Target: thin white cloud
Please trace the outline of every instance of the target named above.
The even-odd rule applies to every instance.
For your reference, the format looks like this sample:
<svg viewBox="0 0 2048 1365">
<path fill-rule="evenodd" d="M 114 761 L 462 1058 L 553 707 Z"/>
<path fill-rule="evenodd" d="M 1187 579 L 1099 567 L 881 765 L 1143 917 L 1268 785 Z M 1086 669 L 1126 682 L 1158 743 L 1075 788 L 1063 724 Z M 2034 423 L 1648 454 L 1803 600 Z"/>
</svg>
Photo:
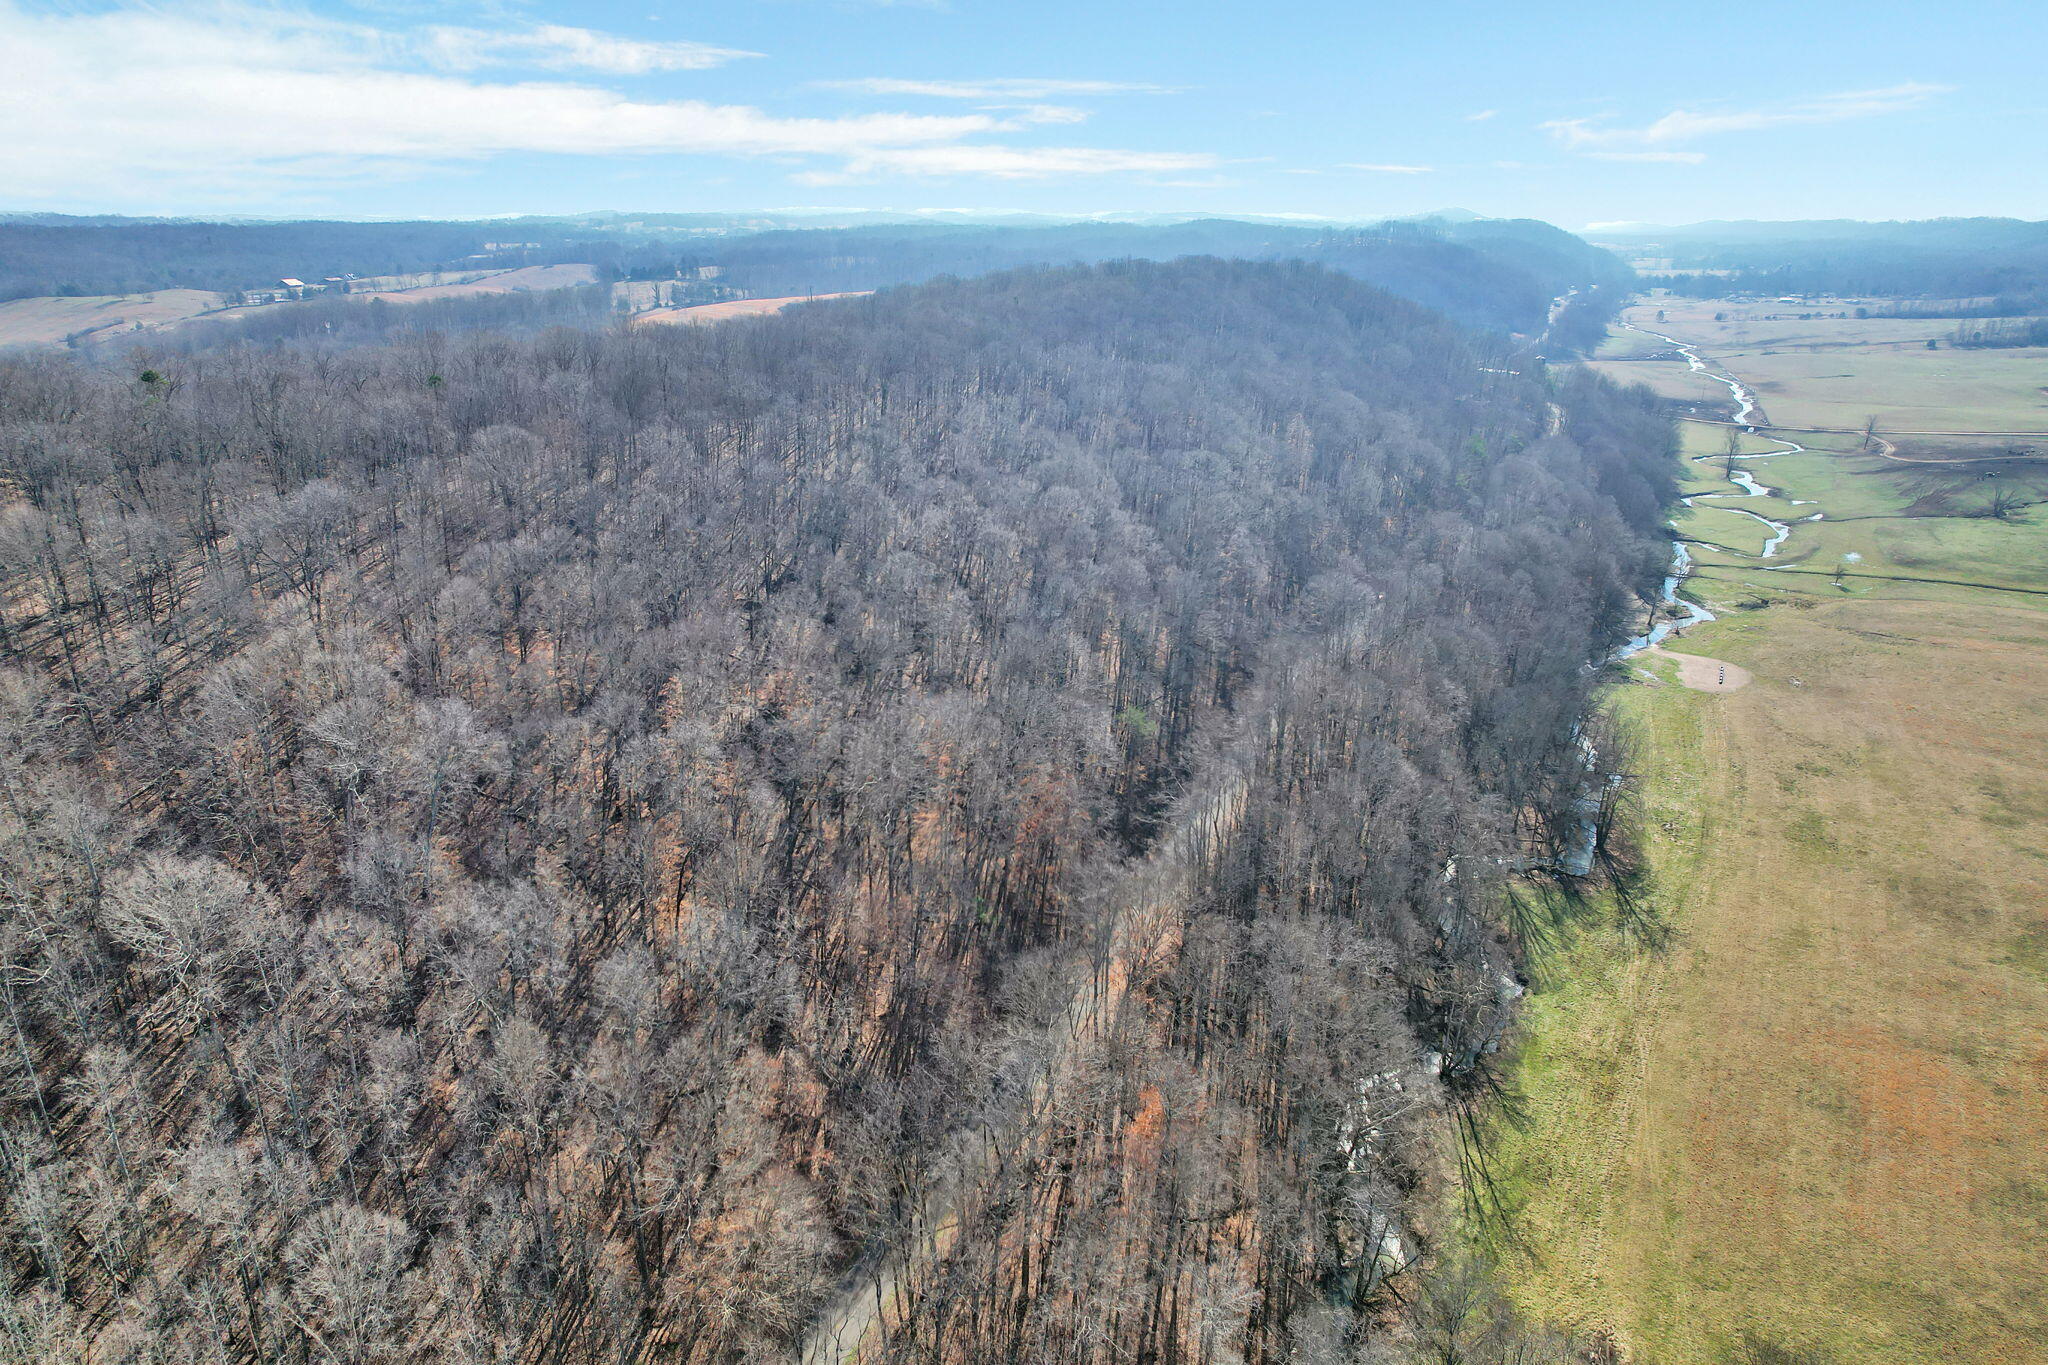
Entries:
<svg viewBox="0 0 2048 1365">
<path fill-rule="evenodd" d="M 1093 95 L 1173 93 L 1170 88 L 1150 84 L 1088 80 L 1007 78 L 955 81 L 914 80 L 887 78 L 867 78 L 851 80 L 817 82 L 818 87 L 870 94 L 969 100 L 1041 100 Z"/>
<path fill-rule="evenodd" d="M 1594 159 L 1620 162 L 1698 164 L 1706 160 L 1705 154 L 1694 151 L 1657 150 L 1619 151 L 1595 150 L 1585 154 Z"/>
<path fill-rule="evenodd" d="M 850 156 L 845 172 L 811 173 L 797 177 L 809 184 L 833 184 L 883 173 L 932 177 L 972 175 L 1004 179 L 1031 179 L 1055 176 L 1144 173 L 1161 174 L 1210 170 L 1220 163 L 1216 157 L 1205 154 L 1162 153 L 1074 147 L 1012 147 L 987 143 L 873 149 Z"/>
<path fill-rule="evenodd" d="M 990 111 L 1009 114 L 1011 124 L 1018 126 L 1061 124 L 1066 125 L 1082 123 L 1090 118 L 1088 111 L 1068 106 L 1040 104 L 1015 106 L 997 105 L 983 106 Z"/>
<path fill-rule="evenodd" d="M 1464 116 L 1464 122 L 1481 122 L 1493 119 L 1500 112 L 1496 109 L 1485 109 Z"/>
<path fill-rule="evenodd" d="M 1007 147 L 966 141 L 1081 118 L 1062 106 L 786 118 L 758 108 L 697 100 L 634 98 L 596 84 L 547 79 L 489 80 L 466 73 L 485 62 L 635 74 L 688 69 L 742 55 L 729 49 L 618 39 L 586 30 L 542 27 L 476 38 L 476 30 L 434 30 L 425 35 L 317 19 L 300 12 L 240 6 L 181 11 L 139 4 L 91 13 L 68 8 L 30 13 L 11 0 L 0 0 L 0 181 L 18 200 L 90 200 L 105 203 L 245 204 L 339 183 L 420 174 L 433 168 L 519 153 L 595 156 L 657 153 L 834 160 L 858 174 L 1046 175 L 1207 168 L 1214 157 L 1104 149 Z M 924 159 L 896 155 L 919 148 L 935 154 Z"/>
<path fill-rule="evenodd" d="M 1650 147 L 1724 133 L 1754 131 L 1792 125 L 1828 124 L 1896 113 L 1921 107 L 1950 87 L 1911 82 L 1878 89 L 1834 93 L 1784 105 L 1742 110 L 1700 111 L 1677 109 L 1642 127 L 1616 126 L 1585 118 L 1551 120 L 1538 126 L 1568 148 Z"/>
<path fill-rule="evenodd" d="M 1380 163 L 1339 163 L 1338 169 L 1375 173 L 1409 175 L 1432 173 L 1437 168 L 1425 165 Z"/>
<path fill-rule="evenodd" d="M 420 54 L 433 65 L 464 72 L 494 65 L 526 65 L 553 70 L 585 70 L 617 75 L 642 75 L 661 72 L 706 69 L 762 54 L 692 42 L 639 40 L 563 25 L 541 25 L 530 29 L 503 30 L 442 26 L 427 29 L 419 41 Z"/>
</svg>

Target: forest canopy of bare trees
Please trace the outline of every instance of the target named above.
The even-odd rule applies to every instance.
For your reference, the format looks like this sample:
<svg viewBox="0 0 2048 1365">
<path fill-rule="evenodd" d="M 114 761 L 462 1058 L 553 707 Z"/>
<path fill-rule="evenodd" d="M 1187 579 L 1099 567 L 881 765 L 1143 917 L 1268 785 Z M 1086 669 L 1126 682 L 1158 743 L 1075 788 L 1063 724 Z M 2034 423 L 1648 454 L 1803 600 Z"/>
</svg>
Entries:
<svg viewBox="0 0 2048 1365">
<path fill-rule="evenodd" d="M 1422 1238 L 1412 1208 L 1444 1110 L 1479 1085 L 1515 988 L 1508 874 L 1556 859 L 1591 775 L 1580 724 L 1601 661 L 1663 569 L 1672 436 L 1645 394 L 1518 371 L 1507 345 L 1316 266 L 1189 261 L 1032 271 L 923 285 L 719 327 L 405 337 L 348 348 L 237 347 L 96 367 L 58 356 L 0 363 L 0 1031 L 0 1359 L 85 1362 L 707 1362 L 818 1359 L 1077 1362 L 1368 1359 Z"/>
</svg>

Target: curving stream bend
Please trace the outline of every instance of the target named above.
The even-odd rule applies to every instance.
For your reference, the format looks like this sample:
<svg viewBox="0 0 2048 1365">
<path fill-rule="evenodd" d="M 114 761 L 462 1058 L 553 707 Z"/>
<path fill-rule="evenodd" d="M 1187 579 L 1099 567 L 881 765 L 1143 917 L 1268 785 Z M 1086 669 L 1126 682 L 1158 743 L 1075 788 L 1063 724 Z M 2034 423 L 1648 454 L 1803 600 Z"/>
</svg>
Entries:
<svg viewBox="0 0 2048 1365">
<path fill-rule="evenodd" d="M 1665 606 L 1681 609 L 1684 615 L 1652 624 L 1646 632 L 1630 639 L 1609 657 L 1613 662 L 1631 657 L 1694 625 L 1715 619 L 1713 611 L 1678 594 L 1681 586 L 1692 570 L 1693 562 L 1685 540 L 1674 534 L 1672 565 L 1662 584 L 1659 600 Z M 1597 846 L 1597 818 L 1602 805 L 1598 790 L 1588 790 L 1576 802 L 1573 843 L 1552 866 L 1572 877 L 1589 875 Z M 1693 372 L 1704 374 L 1728 388 L 1737 405 L 1734 422 L 1746 433 L 1757 432 L 1750 419 L 1759 411 L 1753 392 L 1733 375 L 1710 367 L 1695 347 L 1624 321 L 1621 326 L 1675 346 Z M 1737 493 L 1701 493 L 1680 499 L 1688 508 L 1701 499 L 1768 498 L 1779 496 L 1777 490 L 1758 481 L 1747 469 L 1729 470 L 1728 477 L 1741 491 Z M 1718 544 L 1713 547 L 1721 552 L 1764 560 L 1772 558 L 1790 534 L 1792 523 L 1776 520 L 1741 507 L 1726 507 L 1768 526 L 1772 533 L 1756 556 Z M 1751 461 L 1804 452 L 1806 448 L 1794 442 L 1778 439 L 1781 449 L 1731 457 L 1737 461 Z M 1589 775 L 1596 757 L 1588 740 L 1579 737 Z M 1730 460 L 1724 453 L 1692 457 L 1694 464 Z M 1822 512 L 1798 520 L 1820 520 Z"/>
<path fill-rule="evenodd" d="M 1631 639 L 1615 652 L 1614 659 L 1625 658 L 1656 645 L 1673 634 L 1715 617 L 1707 608 L 1679 596 L 1679 588 L 1692 569 L 1692 559 L 1684 541 L 1674 536 L 1672 568 L 1662 584 L 1660 602 L 1684 610 L 1685 617 L 1654 623 L 1647 632 Z M 1726 387 L 1737 404 L 1734 421 L 1744 432 L 1756 433 L 1750 419 L 1759 410 L 1753 392 L 1735 376 L 1709 366 L 1694 346 L 1624 321 L 1621 326 L 1672 345 L 1685 359 L 1691 371 L 1703 374 Z M 1723 506 L 1727 510 L 1747 516 L 1770 528 L 1771 534 L 1757 555 L 1719 545 L 1713 546 L 1720 552 L 1769 560 L 1790 535 L 1792 523 L 1769 518 L 1743 507 Z M 1682 505 L 1690 507 L 1702 499 L 1740 499 L 1777 497 L 1779 491 L 1757 481 L 1747 469 L 1730 471 L 1727 477 L 1743 491 L 1736 493 L 1701 493 L 1681 498 Z M 1731 457 L 1738 461 L 1751 461 L 1804 452 L 1806 448 L 1793 442 L 1778 439 L 1781 449 Z M 1694 464 L 1729 460 L 1725 454 L 1693 456 Z M 1795 520 L 1818 521 L 1825 514 L 1815 513 Z M 1793 505 L 1801 505 L 1801 500 L 1788 500 Z"/>
</svg>

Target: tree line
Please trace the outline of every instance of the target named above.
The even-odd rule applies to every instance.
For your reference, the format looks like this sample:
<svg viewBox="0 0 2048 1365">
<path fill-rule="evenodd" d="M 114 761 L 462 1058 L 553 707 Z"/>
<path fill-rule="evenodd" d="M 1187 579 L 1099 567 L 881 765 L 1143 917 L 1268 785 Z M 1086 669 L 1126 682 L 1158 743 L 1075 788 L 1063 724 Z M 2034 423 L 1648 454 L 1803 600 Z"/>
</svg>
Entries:
<svg viewBox="0 0 2048 1365">
<path fill-rule="evenodd" d="M 2038 346 L 2048 346 L 2048 317 L 2033 316 L 1990 319 L 1959 324 L 1951 338 L 1951 345 L 1963 348 L 2004 348 Z"/>
</svg>

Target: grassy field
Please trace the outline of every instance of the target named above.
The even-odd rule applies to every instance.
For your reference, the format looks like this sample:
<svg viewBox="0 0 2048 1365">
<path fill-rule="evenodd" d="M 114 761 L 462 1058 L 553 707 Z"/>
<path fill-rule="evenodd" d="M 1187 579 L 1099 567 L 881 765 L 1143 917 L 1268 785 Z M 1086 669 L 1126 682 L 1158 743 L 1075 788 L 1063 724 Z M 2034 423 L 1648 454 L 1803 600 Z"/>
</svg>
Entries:
<svg viewBox="0 0 2048 1365">
<path fill-rule="evenodd" d="M 1744 506 L 1757 501 L 1752 499 L 1724 499 L 1722 503 L 1704 502 L 1691 509 L 1683 519 L 1682 525 L 1686 534 L 1701 541 L 1758 556 L 1773 533 L 1770 528 L 1751 518 L 1727 509 L 1727 505 Z"/>
<path fill-rule="evenodd" d="M 1671 935 L 1660 950 L 1611 925 L 1592 926 L 1540 964 L 1515 1061 L 1525 1121 L 1501 1124 L 1499 1169 L 1517 1216 L 1491 1232 L 1517 1298 L 1537 1316 L 1615 1341 L 1625 1360 L 1660 1365 L 1822 1365 L 2048 1361 L 2048 833 L 2048 506 L 2005 521 L 1919 514 L 1983 497 L 1982 471 L 1905 466 L 1860 452 L 1854 439 L 1814 437 L 1815 453 L 1748 462 L 1751 473 L 1786 496 L 1749 504 L 1780 521 L 1823 509 L 1825 521 L 1799 524 L 1781 553 L 1794 574 L 1700 547 L 1695 592 L 1722 614 L 1673 646 L 1750 669 L 1752 685 L 1715 695 L 1678 687 L 1673 661 L 1639 656 L 1609 702 L 1637 737 L 1637 776 L 1654 903 Z M 1686 533 L 1753 551 L 1727 513 L 1699 510 L 1679 520 Z M 1887 415 L 1889 372 L 1879 365 L 1854 400 Z M 1962 426 L 1995 374 L 1934 415 Z M 1694 428 L 1688 450 L 1719 451 L 1722 432 Z M 2048 470 L 2004 471 L 2048 498 Z M 1718 467 L 1695 466 L 1690 492 L 1720 486 Z"/>
<path fill-rule="evenodd" d="M 1951 468 L 1904 465 L 1860 452 L 1832 452 L 1815 445 L 1810 453 L 1744 462 L 1755 479 L 1790 496 L 1765 500 L 1724 500 L 1785 522 L 1822 511 L 1821 522 L 1800 521 L 1772 562 L 1786 569 L 1826 575 L 1843 566 L 1855 576 L 1844 581 L 1852 593 L 1885 580 L 1906 591 L 1908 579 L 1951 579 L 1991 587 L 2048 592 L 2048 462 L 2010 462 L 1987 469 L 1979 465 Z M 1714 512 L 1711 500 L 1677 520 L 1681 533 L 1733 549 L 1755 551 L 1760 525 Z M 1782 582 L 1793 575 L 1757 569 L 1756 561 L 1699 547 L 1700 587 L 1730 579 Z M 1958 514 L 1986 509 L 1995 489 L 2006 489 L 2033 503 L 2007 522 Z M 1909 590 L 1917 596 L 1959 601 L 1982 599 L 1984 591 L 1950 584 L 1922 584 Z M 1718 469 L 1694 468 L 1709 476 L 1686 486 L 1687 493 L 1718 480 Z M 1840 439 L 1803 433 L 1806 440 Z M 1723 534 L 1735 520 L 1743 526 Z"/>
</svg>

